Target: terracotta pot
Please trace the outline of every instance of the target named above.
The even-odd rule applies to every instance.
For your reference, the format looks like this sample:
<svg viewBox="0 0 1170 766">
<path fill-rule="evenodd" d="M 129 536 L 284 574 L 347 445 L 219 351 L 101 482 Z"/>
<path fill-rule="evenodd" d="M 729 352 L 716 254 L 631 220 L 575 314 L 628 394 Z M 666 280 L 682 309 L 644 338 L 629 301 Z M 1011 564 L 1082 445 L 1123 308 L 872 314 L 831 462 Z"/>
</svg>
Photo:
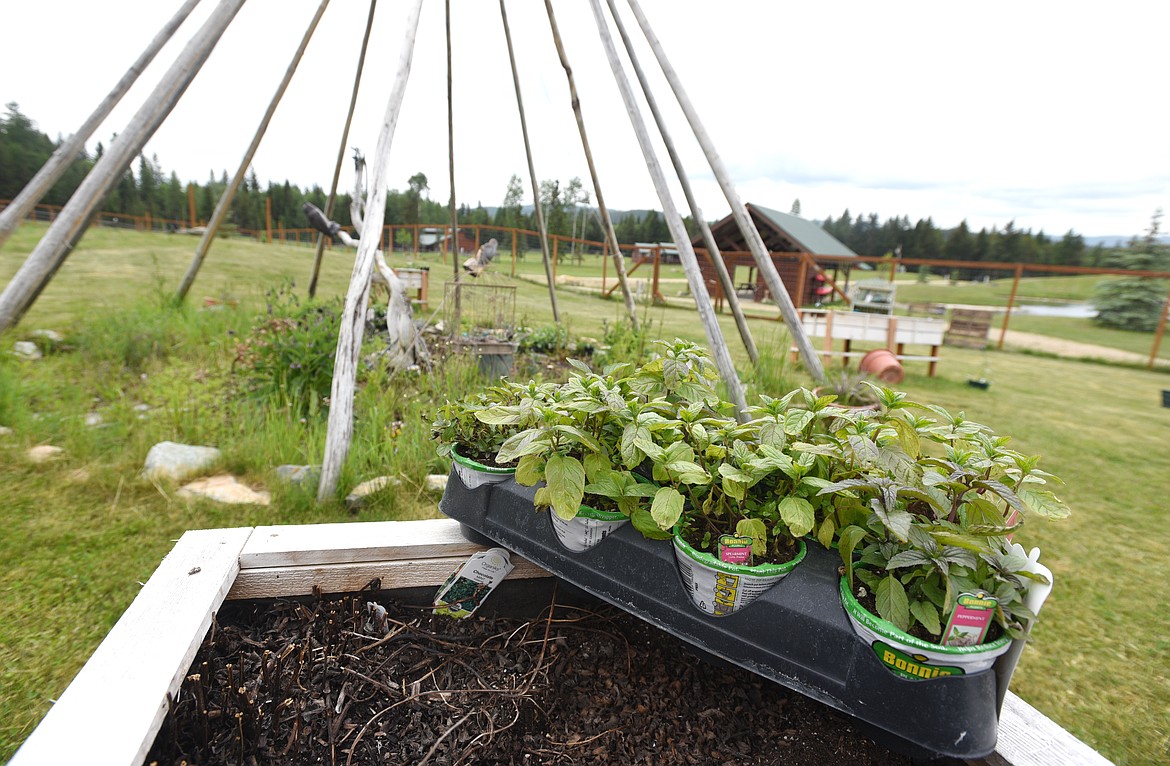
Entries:
<svg viewBox="0 0 1170 766">
<path fill-rule="evenodd" d="M 903 381 L 904 373 L 902 366 L 893 353 L 886 349 L 874 349 L 865 354 L 860 363 L 860 370 L 888 384 L 897 384 Z"/>
</svg>

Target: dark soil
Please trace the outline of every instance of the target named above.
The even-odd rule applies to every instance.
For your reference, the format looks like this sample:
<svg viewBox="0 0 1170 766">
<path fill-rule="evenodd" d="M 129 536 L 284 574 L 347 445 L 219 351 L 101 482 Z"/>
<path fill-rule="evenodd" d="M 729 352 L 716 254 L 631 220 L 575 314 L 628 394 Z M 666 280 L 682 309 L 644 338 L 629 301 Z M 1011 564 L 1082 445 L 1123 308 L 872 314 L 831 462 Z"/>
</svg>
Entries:
<svg viewBox="0 0 1170 766">
<path fill-rule="evenodd" d="M 298 601 L 228 603 L 204 642 L 145 763 L 166 766 L 182 764 L 648 764 L 909 764 L 909 758 L 886 750 L 860 734 L 856 723 L 820 704 L 741 669 L 702 661 L 674 638 L 610 607 L 567 606 L 556 602 L 534 619 L 494 616 L 456 620 L 431 615 L 430 609 L 397 604 L 380 592 Z M 386 606 L 385 617 L 370 612 L 370 600 Z"/>
</svg>

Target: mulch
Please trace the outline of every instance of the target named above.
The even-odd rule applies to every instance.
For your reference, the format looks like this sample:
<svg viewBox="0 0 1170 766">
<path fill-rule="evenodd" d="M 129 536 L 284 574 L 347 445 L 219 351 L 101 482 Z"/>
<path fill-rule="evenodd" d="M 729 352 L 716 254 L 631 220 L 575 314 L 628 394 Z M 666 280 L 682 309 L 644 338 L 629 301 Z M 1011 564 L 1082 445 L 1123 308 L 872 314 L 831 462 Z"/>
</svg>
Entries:
<svg viewBox="0 0 1170 766">
<path fill-rule="evenodd" d="M 708 764 L 745 766 L 769 764 L 909 764 L 912 760 L 870 741 L 851 718 L 735 666 L 705 662 L 678 640 L 610 606 L 559 604 L 555 589 L 550 603 L 527 610 L 539 617 L 475 616 L 461 621 L 431 614 L 420 595 L 411 606 L 375 591 L 311 599 L 227 603 L 206 637 L 145 763 L 159 766 L 213 764 L 606 764 Z"/>
</svg>

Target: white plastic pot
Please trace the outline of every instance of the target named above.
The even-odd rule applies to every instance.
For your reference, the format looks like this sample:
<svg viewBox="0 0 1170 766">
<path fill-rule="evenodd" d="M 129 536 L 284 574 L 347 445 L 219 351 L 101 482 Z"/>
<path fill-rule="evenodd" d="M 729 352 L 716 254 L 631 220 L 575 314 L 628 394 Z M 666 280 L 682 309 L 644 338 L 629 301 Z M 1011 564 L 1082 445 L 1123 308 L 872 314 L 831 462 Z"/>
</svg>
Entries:
<svg viewBox="0 0 1170 766">
<path fill-rule="evenodd" d="M 1012 648 L 1012 639 L 1007 633 L 994 641 L 972 646 L 943 646 L 918 639 L 862 607 L 848 588 L 846 581 L 842 576 L 840 583 L 841 600 L 855 633 L 871 647 L 880 662 L 895 675 L 912 680 L 927 680 L 946 676 L 970 674 L 991 668 L 998 658 Z M 1028 570 L 1044 575 L 1050 581 L 1047 585 L 1029 581 L 1029 588 L 1024 600 L 1026 606 L 1037 614 L 1052 588 L 1052 572 L 1038 563 L 1039 549 L 1033 549 L 1029 555 Z M 1017 543 L 1012 548 L 1023 556 L 1024 550 Z"/>
<path fill-rule="evenodd" d="M 559 541 L 569 550 L 575 552 L 582 552 L 590 549 L 599 543 L 607 536 L 630 521 L 624 514 L 599 510 L 583 505 L 573 519 L 565 520 L 549 510 L 552 526 Z"/>
<path fill-rule="evenodd" d="M 799 550 L 795 558 L 783 564 L 740 565 L 723 562 L 711 554 L 694 549 L 676 532 L 673 538 L 674 552 L 684 587 L 696 607 L 711 616 L 725 616 L 744 608 L 791 572 L 804 558 L 806 551 L 805 543 L 798 540 Z"/>
<path fill-rule="evenodd" d="M 487 466 L 458 454 L 457 447 L 453 447 L 451 451 L 454 470 L 467 489 L 475 489 L 483 485 L 503 482 L 514 476 L 516 469 Z"/>
</svg>

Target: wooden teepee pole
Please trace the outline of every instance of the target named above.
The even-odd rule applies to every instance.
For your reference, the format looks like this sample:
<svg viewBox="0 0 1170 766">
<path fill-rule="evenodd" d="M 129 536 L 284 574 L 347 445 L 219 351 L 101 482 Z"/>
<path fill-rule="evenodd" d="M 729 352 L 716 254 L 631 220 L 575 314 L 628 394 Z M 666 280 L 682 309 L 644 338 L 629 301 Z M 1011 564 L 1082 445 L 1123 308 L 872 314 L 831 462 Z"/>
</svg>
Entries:
<svg viewBox="0 0 1170 766">
<path fill-rule="evenodd" d="M 712 233 L 694 196 L 691 185 L 646 77 L 637 57 L 635 50 L 617 11 L 614 0 L 607 0 L 610 11 L 644 95 L 672 163 L 691 212 L 692 218 L 699 227 L 722 289 L 735 320 L 739 334 L 753 366 L 758 362 L 758 351 L 742 310 L 732 281 Z"/>
<path fill-rule="evenodd" d="M 14 326 L 31 306 L 81 237 L 98 207 L 141 151 L 145 144 L 169 114 L 212 51 L 220 38 L 243 4 L 245 0 L 222 0 L 163 77 L 151 95 L 93 168 L 0 296 L 0 332 Z"/>
<path fill-rule="evenodd" d="M 592 155 L 573 75 L 559 32 L 554 13 L 550 0 L 544 0 L 556 48 L 568 81 L 572 106 L 578 127 L 583 149 L 589 170 L 606 238 L 609 242 L 618 280 L 622 290 L 624 302 L 632 325 L 638 327 L 635 304 L 626 276 L 624 261 L 613 224 L 605 203 Z"/>
<path fill-rule="evenodd" d="M 361 238 L 344 307 L 335 360 L 325 449 L 317 498 L 320 503 L 334 494 L 343 464 L 347 456 L 353 432 L 353 406 L 357 369 L 364 332 L 365 316 L 369 296 L 370 280 L 384 222 L 390 149 L 410 73 L 422 0 L 414 0 L 407 14 L 404 42 L 401 51 L 396 75 L 383 119 L 369 180 L 369 189 L 363 231 L 370 234 Z"/>
<path fill-rule="evenodd" d="M 377 0 L 370 0 L 370 7 L 366 26 L 361 47 L 348 110 L 339 148 L 329 195 L 324 212 L 327 219 L 332 219 L 333 211 L 336 200 L 336 194 L 354 112 L 374 18 Z M 315 297 L 325 245 L 325 234 L 318 234 L 313 268 L 309 284 L 308 292 L 310 299 Z"/>
<path fill-rule="evenodd" d="M 0 214 L 0 246 L 2 246 L 21 222 L 60 178 L 83 149 L 85 143 L 118 103 L 161 49 L 171 38 L 200 0 L 186 0 L 180 9 L 159 32 L 144 51 L 80 128 L 57 148 L 48 160 L 16 197 Z"/>
<path fill-rule="evenodd" d="M 737 408 L 737 417 L 742 421 L 747 418 L 744 390 L 737 374 L 702 277 L 695 254 L 681 217 L 674 203 L 629 82 L 622 67 L 602 11 L 599 0 L 589 0 L 605 52 L 639 143 L 658 196 L 663 206 L 663 211 L 680 256 L 707 338 L 711 352 L 732 400 Z"/>
<path fill-rule="evenodd" d="M 692 129 L 706 156 L 762 276 L 799 350 L 803 363 L 816 382 L 823 383 L 825 379 L 823 366 L 804 329 L 796 310 L 760 235 L 732 183 L 728 172 L 700 120 L 665 52 L 636 0 L 627 0 L 659 63 Z"/>
<path fill-rule="evenodd" d="M 329 0 L 322 0 L 307 29 L 253 137 L 235 174 L 221 195 L 213 214 L 205 229 L 192 261 L 176 292 L 176 300 L 183 301 L 194 282 L 205 258 L 229 210 L 232 201 L 251 164 L 255 154 L 277 108 L 329 3 Z"/>
<path fill-rule="evenodd" d="M 452 337 L 457 338 L 461 335 L 462 305 L 462 285 L 457 220 L 454 145 L 453 85 L 450 0 L 445 0 L 446 59 L 447 65 L 447 87 L 449 158 L 449 183 L 450 187 L 449 210 L 451 225 L 452 256 L 454 291 L 454 301 L 451 331 Z"/>
<path fill-rule="evenodd" d="M 511 67 L 528 167 L 534 198 L 534 210 L 536 216 L 543 260 L 554 322 L 559 324 L 560 319 L 548 241 L 548 235 L 540 197 L 539 183 L 534 166 L 533 156 L 528 131 L 520 84 L 505 4 L 505 0 L 499 0 L 502 20 Z M 513 231 L 513 243 L 517 236 Z M 515 264 L 513 259 L 513 277 Z"/>
</svg>

